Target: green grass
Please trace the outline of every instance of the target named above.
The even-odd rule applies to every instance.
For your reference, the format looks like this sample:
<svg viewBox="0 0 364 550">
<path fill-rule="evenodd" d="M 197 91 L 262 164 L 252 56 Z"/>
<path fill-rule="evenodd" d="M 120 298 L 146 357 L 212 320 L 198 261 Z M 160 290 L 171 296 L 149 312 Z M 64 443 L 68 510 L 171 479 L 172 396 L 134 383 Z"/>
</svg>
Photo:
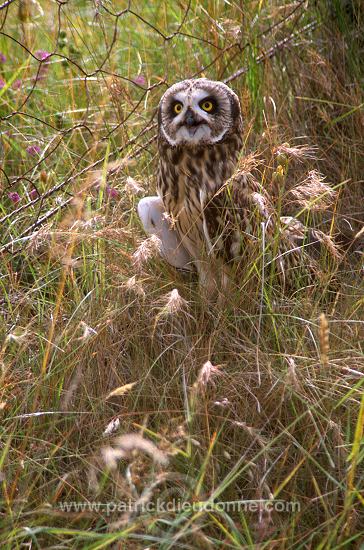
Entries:
<svg viewBox="0 0 364 550">
<path fill-rule="evenodd" d="M 364 488 L 363 463 L 364 384 L 362 252 L 358 235 L 363 223 L 363 115 L 361 49 L 362 12 L 354 2 L 354 18 L 338 2 L 307 9 L 303 3 L 198 1 L 186 2 L 132 2 L 128 12 L 127 2 L 75 0 L 64 5 L 41 0 L 26 18 L 17 1 L 1 11 L 0 51 L 7 59 L 0 64 L 1 165 L 0 322 L 1 409 L 0 448 L 0 539 L 2 548 L 199 548 L 359 548 L 364 538 L 363 520 Z M 283 214 L 290 213 L 345 240 L 344 260 L 338 267 L 326 266 L 325 282 L 313 286 L 298 278 L 296 292 L 286 295 L 276 288 L 274 271 L 262 279 L 262 263 L 270 251 L 261 247 L 249 257 L 220 305 L 207 301 L 194 276 L 176 272 L 153 252 L 137 265 L 132 256 L 145 239 L 135 209 L 140 196 L 154 194 L 157 159 L 154 117 L 160 96 L 169 84 L 193 75 L 225 80 L 244 68 L 230 83 L 241 99 L 245 125 L 244 155 L 256 151 L 262 160 L 262 183 L 275 197 Z M 338 192 L 329 210 L 322 212 L 288 202 L 288 190 L 316 168 Z M 274 150 L 286 142 L 317 147 L 316 157 L 297 161 L 290 157 L 288 174 L 272 181 L 278 165 Z M 122 503 L 142 501 L 187 503 L 186 509 L 123 511 Z M 288 503 L 285 511 L 259 509 L 257 501 L 281 501 Z M 222 509 L 217 503 L 254 500 L 250 509 Z M 125 162 L 117 175 L 109 180 L 108 169 L 116 158 Z M 34 57 L 39 49 L 53 54 L 40 65 Z M 100 186 L 90 186 L 97 168 Z M 17 192 L 21 200 L 14 204 L 8 193 Z M 284 48 L 276 45 L 296 32 Z"/>
</svg>

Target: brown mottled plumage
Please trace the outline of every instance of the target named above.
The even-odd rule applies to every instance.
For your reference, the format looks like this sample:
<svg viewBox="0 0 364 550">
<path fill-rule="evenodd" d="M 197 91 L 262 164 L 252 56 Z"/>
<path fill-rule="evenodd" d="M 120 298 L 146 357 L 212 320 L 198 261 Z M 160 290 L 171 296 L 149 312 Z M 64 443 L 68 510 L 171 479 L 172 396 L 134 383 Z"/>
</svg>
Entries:
<svg viewBox="0 0 364 550">
<path fill-rule="evenodd" d="M 258 240 L 263 231 L 267 246 L 279 232 L 279 246 L 277 250 L 272 246 L 277 271 L 285 278 L 288 266 L 295 266 L 302 260 L 302 256 L 319 241 L 326 243 L 323 234 L 311 230 L 307 235 L 305 227 L 295 218 L 278 218 L 268 195 L 250 173 L 237 169 L 238 158 L 242 145 L 242 133 L 243 127 L 239 100 L 235 93 L 223 83 L 202 79 L 182 81 L 167 90 L 160 101 L 158 117 L 159 127 L 158 143 L 159 151 L 158 191 L 172 225 L 176 229 L 182 244 L 191 256 L 201 277 L 205 280 L 211 278 L 208 272 L 209 257 L 220 258 L 225 265 L 242 260 L 250 243 Z"/>
<path fill-rule="evenodd" d="M 159 110 L 159 137 L 158 144 L 160 157 L 158 179 L 158 191 L 163 201 L 166 211 L 170 215 L 172 222 L 180 237 L 182 244 L 193 258 L 197 269 L 201 272 L 201 262 L 206 255 L 202 210 L 202 192 L 212 197 L 233 173 L 242 144 L 242 122 L 239 101 L 235 93 L 222 83 L 200 79 L 183 81 L 169 88 L 161 99 Z M 207 100 L 214 104 L 211 114 L 204 111 L 199 105 Z M 173 110 L 174 106 L 179 104 L 183 105 L 181 114 L 176 114 Z"/>
</svg>

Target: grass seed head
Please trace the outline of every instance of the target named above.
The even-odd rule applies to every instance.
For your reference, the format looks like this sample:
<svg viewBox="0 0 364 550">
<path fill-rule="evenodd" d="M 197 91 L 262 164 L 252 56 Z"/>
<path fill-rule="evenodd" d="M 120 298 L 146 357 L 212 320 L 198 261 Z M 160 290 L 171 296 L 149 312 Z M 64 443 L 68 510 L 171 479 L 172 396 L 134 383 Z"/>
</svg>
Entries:
<svg viewBox="0 0 364 550">
<path fill-rule="evenodd" d="M 130 277 L 123 285 L 126 290 L 135 294 L 142 298 L 146 297 L 145 296 L 145 291 L 142 285 L 137 279 L 135 275 L 131 277 Z"/>
<path fill-rule="evenodd" d="M 281 155 L 285 158 L 291 158 L 298 161 L 311 160 L 315 159 L 317 155 L 317 148 L 311 146 L 305 145 L 292 146 L 288 143 L 283 143 L 283 144 L 275 148 L 274 151 L 275 156 L 279 158 Z"/>
<path fill-rule="evenodd" d="M 139 246 L 136 250 L 133 255 L 133 264 L 137 269 L 141 269 L 151 258 L 155 257 L 160 254 L 161 246 L 161 241 L 156 235 L 152 235 L 152 236 L 144 240 Z"/>
<path fill-rule="evenodd" d="M 220 366 L 214 366 L 210 361 L 205 362 L 198 375 L 197 382 L 197 386 L 203 388 L 209 385 L 215 386 L 215 378 L 223 374 L 219 367 Z"/>
<path fill-rule="evenodd" d="M 128 176 L 125 183 L 125 190 L 131 194 L 133 195 L 137 195 L 144 192 L 143 188 L 135 179 L 130 176 Z"/>
<path fill-rule="evenodd" d="M 114 442 L 115 446 L 113 447 L 110 446 L 102 448 L 101 453 L 105 464 L 112 470 L 117 469 L 117 462 L 121 459 L 129 460 L 132 459 L 135 452 L 141 452 L 151 457 L 154 462 L 164 466 L 168 464 L 168 458 L 166 454 L 159 449 L 155 444 L 139 435 L 130 433 L 116 438 Z"/>
<path fill-rule="evenodd" d="M 181 311 L 185 311 L 188 307 L 188 304 L 186 300 L 182 298 L 178 290 L 175 288 L 165 296 L 165 309 L 164 307 L 166 313 L 172 315 L 176 314 Z"/>
<path fill-rule="evenodd" d="M 315 211 L 325 210 L 331 206 L 332 202 L 336 195 L 335 191 L 329 184 L 324 181 L 324 177 L 316 170 L 310 170 L 304 180 L 289 191 L 289 199 L 296 206 L 305 208 L 306 210 Z"/>
</svg>

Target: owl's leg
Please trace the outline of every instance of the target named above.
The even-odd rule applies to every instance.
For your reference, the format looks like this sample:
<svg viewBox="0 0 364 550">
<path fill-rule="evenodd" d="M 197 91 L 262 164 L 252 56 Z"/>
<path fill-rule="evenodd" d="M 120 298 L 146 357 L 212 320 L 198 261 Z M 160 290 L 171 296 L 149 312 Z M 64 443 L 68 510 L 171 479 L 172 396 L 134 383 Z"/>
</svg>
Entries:
<svg viewBox="0 0 364 550">
<path fill-rule="evenodd" d="M 152 196 L 141 199 L 138 205 L 138 213 L 145 231 L 149 235 L 157 235 L 161 241 L 161 252 L 166 261 L 175 267 L 193 271 L 193 263 L 192 258 L 186 249 L 184 248 L 176 231 L 170 227 L 168 220 L 165 215 L 165 210 L 162 200 L 157 196 Z"/>
</svg>

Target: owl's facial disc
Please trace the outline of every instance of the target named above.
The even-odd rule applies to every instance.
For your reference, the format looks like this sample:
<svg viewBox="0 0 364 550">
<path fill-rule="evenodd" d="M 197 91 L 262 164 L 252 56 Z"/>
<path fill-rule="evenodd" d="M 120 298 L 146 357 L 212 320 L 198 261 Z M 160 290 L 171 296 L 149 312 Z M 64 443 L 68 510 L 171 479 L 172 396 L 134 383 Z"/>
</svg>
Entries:
<svg viewBox="0 0 364 550">
<path fill-rule="evenodd" d="M 204 99 L 206 92 L 200 90 L 196 93 L 189 95 L 183 92 L 175 94 L 169 106 L 171 120 L 170 127 L 174 136 L 170 136 L 175 144 L 195 145 L 210 142 L 212 137 L 211 127 L 213 120 L 212 115 L 217 112 L 217 102 L 214 98 Z M 206 107 L 210 109 L 211 113 L 204 109 L 201 107 Z"/>
<path fill-rule="evenodd" d="M 176 94 L 173 99 L 171 105 L 172 127 L 175 135 L 174 140 L 176 144 L 194 145 L 210 143 L 216 141 L 212 135 L 212 127 L 215 119 L 214 118 L 218 111 L 218 101 L 204 90 L 195 90 L 194 93 L 188 94 L 181 92 Z"/>
<path fill-rule="evenodd" d="M 204 79 L 184 81 L 173 86 L 167 91 L 161 101 L 159 117 L 160 130 L 169 144 L 173 146 L 184 146 L 189 147 L 202 146 L 216 143 L 223 139 L 226 133 L 230 130 L 232 123 L 232 112 L 231 97 L 236 95 L 225 85 Z"/>
</svg>

